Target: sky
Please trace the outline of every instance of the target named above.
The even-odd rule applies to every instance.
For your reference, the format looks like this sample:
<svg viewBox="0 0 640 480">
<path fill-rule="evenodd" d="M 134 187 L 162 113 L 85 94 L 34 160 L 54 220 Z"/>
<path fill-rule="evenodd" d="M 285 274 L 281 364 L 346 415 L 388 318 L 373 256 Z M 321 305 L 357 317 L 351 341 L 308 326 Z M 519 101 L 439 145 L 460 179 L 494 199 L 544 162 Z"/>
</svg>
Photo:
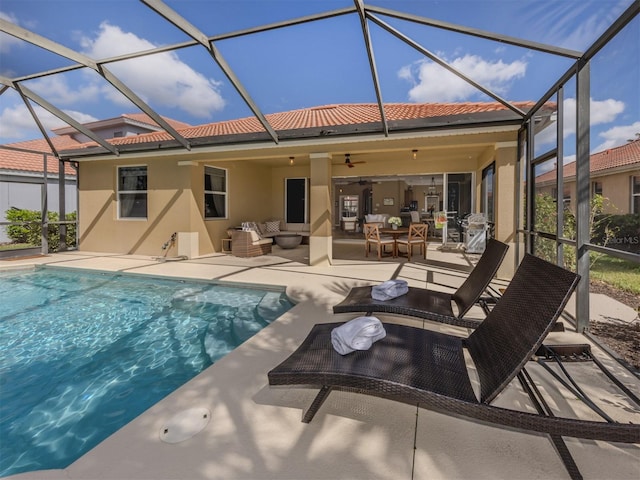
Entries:
<svg viewBox="0 0 640 480">
<path fill-rule="evenodd" d="M 265 114 L 337 103 L 375 103 L 376 98 L 358 16 L 354 14 L 214 42 L 216 47 L 257 106 Z M 0 18 L 97 60 L 192 40 L 139 0 L 1 0 Z M 631 4 L 632 0 L 441 0 L 377 0 L 364 3 L 582 52 Z M 203 46 L 194 46 L 174 51 L 107 64 L 107 68 L 161 115 L 194 125 L 246 117 L 253 113 Z M 570 59 L 377 15 L 377 18 L 507 101 L 538 100 L 573 63 Z M 623 144 L 640 132 L 640 18 L 635 18 L 591 63 L 591 148 L 594 153 Z M 447 71 L 376 24 L 368 22 L 384 102 L 445 102 L 494 101 L 490 97 Z M 165 0 L 167 4 L 208 36 L 219 35 L 255 26 L 352 6 L 353 0 Z M 27 80 L 22 84 L 82 123 L 140 111 L 97 73 L 85 68 Z M 71 61 L 0 32 L 0 75 L 11 79 L 72 65 Z M 0 144 L 42 137 L 19 95 L 10 87 L 0 97 Z M 569 82 L 565 89 L 565 150 L 571 159 L 575 117 L 575 83 Z M 46 129 L 67 126 L 50 114 L 35 106 Z M 555 134 L 543 131 L 536 139 L 538 149 L 553 144 Z"/>
</svg>

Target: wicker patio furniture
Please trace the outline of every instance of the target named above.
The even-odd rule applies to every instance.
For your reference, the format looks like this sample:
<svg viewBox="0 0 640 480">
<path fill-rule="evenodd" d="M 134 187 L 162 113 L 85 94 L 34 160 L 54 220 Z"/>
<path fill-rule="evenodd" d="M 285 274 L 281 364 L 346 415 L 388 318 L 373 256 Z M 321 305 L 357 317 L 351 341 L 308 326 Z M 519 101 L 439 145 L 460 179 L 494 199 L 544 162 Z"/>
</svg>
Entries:
<svg viewBox="0 0 640 480">
<path fill-rule="evenodd" d="M 386 337 L 376 342 L 367 350 L 356 351 L 343 356 L 337 353 L 331 345 L 331 331 L 341 323 L 317 324 L 296 351 L 268 373 L 269 385 L 318 387 L 320 391 L 303 416 L 302 422 L 310 422 L 332 389 L 343 389 L 390 399 L 451 415 L 531 433 L 545 433 L 551 438 L 571 477 L 581 478 L 578 468 L 564 443 L 563 436 L 612 442 L 640 443 L 640 424 L 586 420 L 556 416 L 552 413 L 538 410 L 538 414 L 491 405 L 493 401 L 515 377 L 522 374 L 525 365 L 537 351 L 563 309 L 580 279 L 576 274 L 527 254 L 503 295 L 481 324 L 467 338 L 401 325 L 385 323 Z M 478 398 L 474 392 L 463 354 L 465 347 L 474 361 L 480 385 Z"/>
<path fill-rule="evenodd" d="M 475 328 L 480 324 L 479 320 L 462 318 L 479 299 L 495 275 L 504 258 L 509 246 L 495 239 L 490 239 L 484 252 L 476 265 L 460 287 L 453 294 L 415 287 L 410 287 L 407 294 L 388 300 L 382 301 L 374 300 L 371 295 L 372 286 L 353 287 L 344 300 L 333 307 L 333 313 L 366 312 L 368 316 L 375 312 L 404 315 L 454 325 L 470 328 Z M 457 307 L 457 315 L 453 310 L 453 302 Z"/>
</svg>

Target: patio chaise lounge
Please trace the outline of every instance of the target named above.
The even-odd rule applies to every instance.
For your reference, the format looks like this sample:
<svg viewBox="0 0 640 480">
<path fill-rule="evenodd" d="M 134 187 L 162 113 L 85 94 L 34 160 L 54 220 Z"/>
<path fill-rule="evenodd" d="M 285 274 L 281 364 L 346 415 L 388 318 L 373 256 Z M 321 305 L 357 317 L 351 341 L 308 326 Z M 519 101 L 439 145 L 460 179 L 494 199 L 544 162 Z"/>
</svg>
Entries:
<svg viewBox="0 0 640 480">
<path fill-rule="evenodd" d="M 385 323 L 386 336 L 367 349 L 341 356 L 332 348 L 331 331 L 341 323 L 317 324 L 296 351 L 268 373 L 269 385 L 308 386 L 320 388 L 320 392 L 303 416 L 303 422 L 309 423 L 333 388 L 340 388 L 416 405 L 446 414 L 465 417 L 490 424 L 549 435 L 572 478 L 582 478 L 561 436 L 615 442 L 640 443 L 640 424 L 613 423 L 559 417 L 543 410 L 536 414 L 490 405 L 493 401 L 517 375 L 520 381 L 525 365 L 537 351 L 563 309 L 578 282 L 578 275 L 527 254 L 503 295 L 481 324 L 467 338 L 401 325 Z M 474 392 L 463 354 L 465 347 L 473 360 L 480 384 L 478 398 Z"/>
<path fill-rule="evenodd" d="M 344 300 L 333 307 L 333 313 L 366 312 L 367 316 L 375 312 L 393 314 L 398 314 L 470 328 L 475 328 L 480 324 L 480 320 L 462 318 L 480 298 L 495 275 L 504 258 L 509 246 L 495 239 L 489 239 L 485 250 L 477 264 L 459 288 L 453 294 L 415 287 L 409 287 L 408 293 L 392 299 L 383 301 L 374 300 L 371 295 L 372 286 L 353 287 Z M 453 310 L 453 302 L 457 307 L 457 316 Z"/>
</svg>

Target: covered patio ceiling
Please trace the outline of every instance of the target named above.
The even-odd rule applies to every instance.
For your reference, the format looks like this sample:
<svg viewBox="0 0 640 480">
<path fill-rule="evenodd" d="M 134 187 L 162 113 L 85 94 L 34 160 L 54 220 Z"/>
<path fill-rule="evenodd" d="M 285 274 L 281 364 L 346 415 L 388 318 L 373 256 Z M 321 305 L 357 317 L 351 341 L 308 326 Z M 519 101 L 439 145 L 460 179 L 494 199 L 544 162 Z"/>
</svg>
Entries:
<svg viewBox="0 0 640 480">
<path fill-rule="evenodd" d="M 559 79 L 576 70 L 605 45 L 607 39 L 630 23 L 640 11 L 640 1 L 604 1 L 533 2 L 487 1 L 422 2 L 343 0 L 298 2 L 284 1 L 176 1 L 144 0 L 76 2 L 72 1 L 5 0 L 0 8 L 0 26 L 2 45 L 0 111 L 14 113 L 23 130 L 51 139 L 51 129 L 68 125 L 87 135 L 98 147 L 62 155 L 68 159 L 96 153 L 119 154 L 158 149 L 158 142 L 113 146 L 81 125 L 86 122 L 132 112 L 144 112 L 172 137 L 164 146 L 193 153 L 199 149 L 254 144 L 284 145 L 295 142 L 298 148 L 327 135 L 325 130 L 280 130 L 266 117 L 275 113 L 325 105 L 368 103 L 377 105 L 377 118 L 366 126 L 334 124 L 333 138 L 375 134 L 387 138 L 398 134 L 444 128 L 427 118 L 402 121 L 389 120 L 389 103 L 493 102 L 501 107 L 497 114 L 463 120 L 446 128 L 476 125 L 516 125 L 526 120 L 534 109 L 519 107 L 520 101 L 542 104 Z M 248 117 L 258 121 L 260 131 L 253 135 L 199 136 L 174 127 L 166 119 L 175 119 L 192 126 Z M 6 143 L 16 131 L 6 125 L 0 132 L 0 143 Z"/>
</svg>

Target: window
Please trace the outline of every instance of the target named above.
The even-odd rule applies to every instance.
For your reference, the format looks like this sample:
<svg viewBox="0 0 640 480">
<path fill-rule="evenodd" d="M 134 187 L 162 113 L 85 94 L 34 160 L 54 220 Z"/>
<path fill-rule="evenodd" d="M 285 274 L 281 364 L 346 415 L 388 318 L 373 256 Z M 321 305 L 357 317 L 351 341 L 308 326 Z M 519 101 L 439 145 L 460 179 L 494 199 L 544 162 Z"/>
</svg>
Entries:
<svg viewBox="0 0 640 480">
<path fill-rule="evenodd" d="M 596 195 L 598 195 L 602 196 L 602 182 L 595 181 L 593 182 L 592 183 L 592 197 Z"/>
<path fill-rule="evenodd" d="M 358 217 L 359 209 L 359 199 L 357 195 L 340 195 L 339 199 L 341 207 L 340 206 L 341 217 Z"/>
<path fill-rule="evenodd" d="M 631 179 L 631 207 L 632 213 L 640 213 L 640 176 L 633 176 Z"/>
<path fill-rule="evenodd" d="M 124 136 L 122 131 L 115 131 L 113 135 L 114 139 L 115 138 L 123 137 Z"/>
<path fill-rule="evenodd" d="M 118 167 L 118 214 L 119 218 L 136 218 L 147 219 L 147 166 L 130 166 L 128 167 Z"/>
<path fill-rule="evenodd" d="M 563 207 L 566 211 L 571 209 L 571 194 L 569 190 L 564 190 L 563 197 Z"/>
<path fill-rule="evenodd" d="M 204 179 L 204 206 L 205 218 L 210 219 L 227 217 L 227 171 L 224 169 L 205 166 Z"/>
<path fill-rule="evenodd" d="M 489 222 L 494 222 L 494 212 L 495 200 L 494 196 L 495 186 L 495 163 L 493 163 L 482 171 L 481 196 L 481 208 L 486 217 Z"/>
</svg>

